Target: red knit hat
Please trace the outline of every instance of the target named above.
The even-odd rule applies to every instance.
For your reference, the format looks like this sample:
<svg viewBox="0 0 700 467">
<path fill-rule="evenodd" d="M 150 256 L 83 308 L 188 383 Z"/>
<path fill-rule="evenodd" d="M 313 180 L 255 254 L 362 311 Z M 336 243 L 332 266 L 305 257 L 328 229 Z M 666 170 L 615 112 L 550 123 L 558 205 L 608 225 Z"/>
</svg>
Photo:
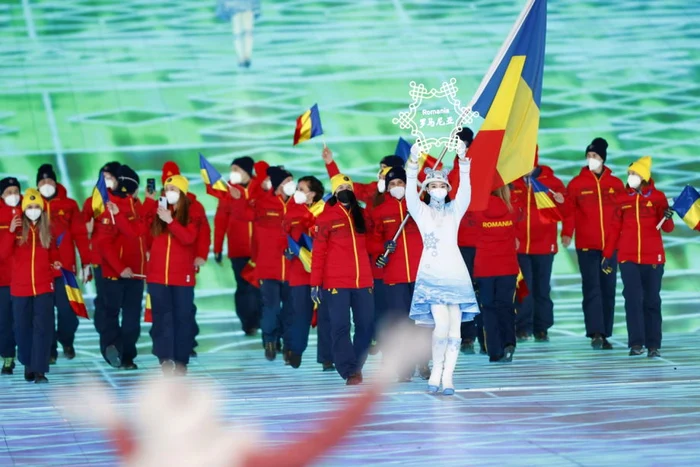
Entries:
<svg viewBox="0 0 700 467">
<path fill-rule="evenodd" d="M 180 175 L 180 171 L 178 165 L 174 162 L 168 161 L 163 165 L 162 172 L 162 183 L 164 184 L 167 179 L 174 175 Z"/>
</svg>

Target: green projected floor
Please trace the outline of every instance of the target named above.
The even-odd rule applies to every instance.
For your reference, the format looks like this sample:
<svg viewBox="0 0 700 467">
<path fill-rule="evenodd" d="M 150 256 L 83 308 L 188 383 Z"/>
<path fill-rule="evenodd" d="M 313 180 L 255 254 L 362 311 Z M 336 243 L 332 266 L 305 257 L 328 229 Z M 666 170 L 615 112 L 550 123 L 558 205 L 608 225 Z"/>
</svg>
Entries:
<svg viewBox="0 0 700 467">
<path fill-rule="evenodd" d="M 376 160 L 392 151 L 400 133 L 390 120 L 409 104 L 408 84 L 412 79 L 433 87 L 454 76 L 458 81 L 460 100 L 468 102 L 522 7 L 523 0 L 407 0 L 265 1 L 254 31 L 254 50 L 251 69 L 238 68 L 230 23 L 215 20 L 215 1 L 105 0 L 4 0 L 0 5 L 0 171 L 33 183 L 38 165 L 51 161 L 71 195 L 82 200 L 88 195 L 102 163 L 115 159 L 133 166 L 144 178 L 157 174 L 164 160 L 174 159 L 195 182 L 194 190 L 212 213 L 216 203 L 205 195 L 197 175 L 199 150 L 223 171 L 232 158 L 245 154 L 290 167 L 297 176 L 309 173 L 325 176 L 320 156 L 322 142 L 315 140 L 292 148 L 295 116 L 318 102 L 328 144 L 336 153 L 340 166 L 353 176 L 368 179 L 376 173 Z M 653 171 L 659 187 L 673 197 L 687 183 L 700 186 L 697 154 L 700 136 L 700 4 L 682 0 L 650 1 L 550 1 L 540 140 L 541 159 L 567 181 L 581 167 L 584 148 L 595 135 L 610 141 L 609 162 L 620 175 L 630 161 L 648 153 L 654 157 Z M 673 235 L 666 237 L 668 263 L 663 292 L 665 331 L 699 330 L 700 238 L 681 224 Z M 557 330 L 580 335 L 583 329 L 576 258 L 570 249 L 557 255 L 553 285 Z M 233 279 L 230 269 L 211 264 L 204 268 L 197 293 L 201 314 L 231 312 Z M 202 349 L 226 345 L 235 325 L 203 327 Z M 622 307 L 618 305 L 617 336 L 625 335 Z"/>
</svg>

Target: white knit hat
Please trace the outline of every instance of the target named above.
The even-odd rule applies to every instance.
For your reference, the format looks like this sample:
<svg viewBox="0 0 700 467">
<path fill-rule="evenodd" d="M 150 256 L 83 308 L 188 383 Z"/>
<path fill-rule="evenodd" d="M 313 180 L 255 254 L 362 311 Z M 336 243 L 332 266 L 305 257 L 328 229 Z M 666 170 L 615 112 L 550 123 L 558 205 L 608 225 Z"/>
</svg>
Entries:
<svg viewBox="0 0 700 467">
<path fill-rule="evenodd" d="M 434 170 L 427 167 L 424 171 L 426 177 L 422 184 L 422 186 L 426 191 L 429 184 L 433 182 L 441 182 L 447 184 L 447 190 L 449 193 L 452 189 L 451 185 L 448 179 L 448 171 L 444 170 Z"/>
</svg>

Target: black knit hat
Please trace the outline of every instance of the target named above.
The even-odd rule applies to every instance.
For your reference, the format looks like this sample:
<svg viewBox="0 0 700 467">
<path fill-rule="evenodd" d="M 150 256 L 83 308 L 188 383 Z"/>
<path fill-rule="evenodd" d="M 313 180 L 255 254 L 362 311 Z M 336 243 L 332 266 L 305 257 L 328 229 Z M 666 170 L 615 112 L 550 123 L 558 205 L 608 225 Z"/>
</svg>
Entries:
<svg viewBox="0 0 700 467">
<path fill-rule="evenodd" d="M 234 159 L 230 165 L 235 165 L 244 171 L 250 176 L 253 176 L 254 161 L 251 157 L 245 156 Z"/>
<path fill-rule="evenodd" d="M 403 159 L 401 157 L 394 155 L 388 155 L 383 158 L 379 163 L 389 167 L 403 167 L 405 163 Z"/>
<path fill-rule="evenodd" d="M 106 172 L 110 174 L 116 178 L 119 172 L 121 165 L 120 163 L 116 161 L 106 163 L 101 169 L 100 172 Z"/>
<path fill-rule="evenodd" d="M 290 172 L 286 171 L 282 166 L 272 166 L 267 169 L 267 175 L 270 179 L 273 192 L 277 189 L 285 179 L 292 176 Z"/>
<path fill-rule="evenodd" d="M 393 167 L 385 176 L 385 181 L 387 188 L 391 181 L 397 179 L 401 179 L 405 184 L 406 180 L 406 173 L 403 167 Z"/>
<path fill-rule="evenodd" d="M 469 147 L 473 141 L 474 135 L 473 131 L 469 128 L 467 127 L 463 127 L 457 134 L 458 138 L 465 143 L 467 147 Z"/>
<path fill-rule="evenodd" d="M 607 158 L 607 152 L 608 144 L 606 140 L 600 137 L 596 137 L 587 147 L 586 150 L 586 154 L 589 152 L 594 152 L 600 156 L 603 160 L 604 163 Z"/>
<path fill-rule="evenodd" d="M 2 195 L 7 188 L 12 187 L 17 187 L 21 192 L 21 188 L 19 182 L 16 178 L 12 177 L 8 177 L 1 180 L 0 181 L 0 195 Z"/>
<path fill-rule="evenodd" d="M 43 164 L 39 169 L 37 175 L 36 181 L 37 185 L 41 180 L 46 179 L 50 179 L 56 182 L 57 180 L 56 174 L 51 164 Z"/>
<path fill-rule="evenodd" d="M 118 186 L 117 187 L 117 192 L 121 194 L 131 194 L 135 193 L 138 188 L 140 183 L 140 179 L 137 173 L 127 165 L 120 165 L 117 175 Z"/>
</svg>

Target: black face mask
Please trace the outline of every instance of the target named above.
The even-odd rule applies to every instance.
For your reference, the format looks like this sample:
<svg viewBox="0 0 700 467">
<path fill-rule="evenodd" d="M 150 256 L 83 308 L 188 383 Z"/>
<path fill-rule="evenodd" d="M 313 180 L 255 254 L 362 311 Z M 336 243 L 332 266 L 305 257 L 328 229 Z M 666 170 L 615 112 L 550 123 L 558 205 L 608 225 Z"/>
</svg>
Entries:
<svg viewBox="0 0 700 467">
<path fill-rule="evenodd" d="M 339 202 L 345 205 L 351 205 L 356 203 L 356 198 L 354 192 L 350 190 L 344 190 L 337 193 L 336 196 Z"/>
</svg>

